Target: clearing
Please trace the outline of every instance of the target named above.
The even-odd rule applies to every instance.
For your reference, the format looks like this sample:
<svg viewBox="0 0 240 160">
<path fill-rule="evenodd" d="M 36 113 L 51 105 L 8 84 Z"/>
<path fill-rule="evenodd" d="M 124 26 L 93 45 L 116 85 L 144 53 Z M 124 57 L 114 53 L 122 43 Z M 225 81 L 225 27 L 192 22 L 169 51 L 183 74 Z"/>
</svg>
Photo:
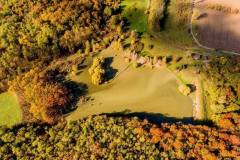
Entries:
<svg viewBox="0 0 240 160">
<path fill-rule="evenodd" d="M 83 69 L 79 75 L 69 77 L 71 80 L 87 84 L 88 88 L 88 95 L 91 99 L 91 100 L 83 104 L 78 104 L 78 109 L 66 117 L 69 120 L 76 120 L 90 115 L 94 115 L 103 113 L 126 112 L 141 112 L 155 114 L 161 114 L 168 117 L 184 118 L 185 117 L 193 117 L 193 102 L 191 98 L 183 95 L 178 91 L 179 82 L 176 76 L 170 71 L 164 68 L 160 69 L 140 68 L 136 69 L 124 61 L 123 55 L 122 51 L 118 51 L 108 48 L 99 55 L 112 60 L 111 67 L 117 71 L 115 78 L 108 83 L 100 86 L 96 86 L 92 85 L 87 69 L 91 65 L 92 61 L 89 57 L 85 62 L 84 66 L 88 66 L 87 68 Z M 175 25 L 180 23 L 179 16 L 175 12 L 176 9 L 180 2 L 173 0 L 169 3 L 167 8 L 168 12 L 167 18 L 165 21 L 165 28 L 159 33 L 150 33 L 147 26 L 147 15 L 145 15 L 145 11 L 147 8 L 148 0 L 125 0 L 122 2 L 123 14 L 129 20 L 131 29 L 136 31 L 142 33 L 142 41 L 144 44 L 144 51 L 140 54 L 153 56 L 156 55 L 168 55 L 181 56 L 186 54 L 193 45 L 191 37 L 188 33 L 188 28 L 185 26 L 180 27 Z M 190 18 L 191 4 L 189 0 L 185 1 L 181 1 L 187 8 L 188 14 L 183 15 L 186 19 Z M 153 44 L 154 48 L 148 48 Z"/>
<path fill-rule="evenodd" d="M 80 75 L 71 77 L 72 80 L 80 82 L 85 83 L 89 86 L 89 92 L 88 96 L 90 96 L 91 100 L 83 104 L 79 104 L 77 110 L 70 114 L 67 118 L 69 120 L 76 120 L 85 117 L 89 115 L 94 115 L 104 113 L 125 112 L 123 111 L 136 112 L 141 112 L 157 114 L 162 114 L 169 117 L 183 118 L 186 117 L 192 117 L 193 111 L 193 103 L 190 97 L 187 97 L 181 94 L 178 90 L 178 81 L 173 73 L 166 69 L 160 69 L 140 68 L 136 69 L 124 62 L 123 53 L 114 50 L 109 48 L 100 54 L 106 58 L 113 58 L 112 68 L 117 69 L 118 71 L 116 77 L 110 82 L 101 86 L 93 86 L 90 81 L 90 77 L 87 72 L 87 69 L 84 69 Z M 112 53 L 115 53 L 114 57 L 111 57 Z M 89 61 L 87 60 L 85 65 L 88 65 Z"/>
<path fill-rule="evenodd" d="M 22 119 L 22 114 L 21 109 L 18 102 L 17 95 L 15 93 L 11 92 L 8 92 L 0 94 L 0 125 L 4 125 L 11 126 L 16 124 L 21 123 Z"/>
</svg>

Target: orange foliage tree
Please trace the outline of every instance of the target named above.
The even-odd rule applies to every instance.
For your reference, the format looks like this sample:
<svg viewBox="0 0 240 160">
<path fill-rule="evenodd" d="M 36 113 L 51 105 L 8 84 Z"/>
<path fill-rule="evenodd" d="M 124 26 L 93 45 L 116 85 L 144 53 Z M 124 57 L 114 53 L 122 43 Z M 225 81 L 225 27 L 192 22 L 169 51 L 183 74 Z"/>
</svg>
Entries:
<svg viewBox="0 0 240 160">
<path fill-rule="evenodd" d="M 41 72 L 41 70 L 37 68 L 38 69 L 33 69 L 29 72 L 24 75 L 25 76 L 18 77 L 13 82 L 12 80 L 9 84 L 10 88 L 8 90 L 15 91 L 19 94 L 23 95 L 25 101 L 30 105 L 29 110 L 29 111 L 36 119 L 46 121 L 44 122 L 52 123 L 56 122 L 61 117 L 62 113 L 62 111 L 69 101 L 68 93 L 69 93 L 68 89 L 61 84 L 53 81 L 43 72 Z"/>
</svg>

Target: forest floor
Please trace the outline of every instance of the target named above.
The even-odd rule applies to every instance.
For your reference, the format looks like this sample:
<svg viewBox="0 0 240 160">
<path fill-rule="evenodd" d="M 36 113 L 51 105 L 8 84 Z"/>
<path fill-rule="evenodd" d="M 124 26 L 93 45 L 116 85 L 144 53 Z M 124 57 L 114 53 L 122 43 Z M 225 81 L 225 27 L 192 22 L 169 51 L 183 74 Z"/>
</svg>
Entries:
<svg viewBox="0 0 240 160">
<path fill-rule="evenodd" d="M 240 1 L 238 0 L 207 0 L 203 1 L 199 0 L 195 0 L 195 12 L 200 12 L 197 14 L 201 15 L 198 19 L 193 22 L 197 25 L 197 31 L 195 34 L 201 45 L 211 48 L 228 51 L 240 53 L 240 29 L 239 31 L 240 23 L 240 13 L 236 14 L 232 13 L 227 13 L 223 11 L 218 11 L 214 9 L 209 9 L 208 5 L 209 6 L 214 5 L 221 5 L 225 7 L 231 7 L 232 9 L 236 9 L 240 10 Z"/>
<path fill-rule="evenodd" d="M 190 97 L 185 96 L 181 94 L 178 90 L 179 83 L 176 77 L 173 73 L 166 69 L 156 69 L 144 68 L 142 67 L 137 69 L 125 62 L 124 61 L 123 55 L 120 51 L 116 51 L 112 49 L 107 49 L 99 55 L 108 58 L 114 58 L 111 65 L 113 69 L 117 70 L 116 76 L 113 80 L 106 84 L 99 86 L 93 86 L 91 83 L 90 76 L 88 75 L 87 68 L 83 70 L 83 71 L 80 75 L 71 77 L 71 80 L 87 84 L 89 88 L 87 96 L 90 96 L 90 100 L 83 104 L 79 104 L 77 110 L 70 114 L 67 118 L 69 120 L 75 120 L 91 115 L 106 113 L 124 112 L 126 111 L 131 112 L 161 114 L 167 117 L 186 118 L 192 117 L 193 109 L 193 103 Z M 86 61 L 86 65 L 88 65 L 88 61 Z"/>
<path fill-rule="evenodd" d="M 22 115 L 21 108 L 18 102 L 17 95 L 15 93 L 9 92 L 4 93 L 0 94 L 0 125 L 4 125 L 11 126 L 18 123 L 21 123 L 22 119 Z"/>
</svg>

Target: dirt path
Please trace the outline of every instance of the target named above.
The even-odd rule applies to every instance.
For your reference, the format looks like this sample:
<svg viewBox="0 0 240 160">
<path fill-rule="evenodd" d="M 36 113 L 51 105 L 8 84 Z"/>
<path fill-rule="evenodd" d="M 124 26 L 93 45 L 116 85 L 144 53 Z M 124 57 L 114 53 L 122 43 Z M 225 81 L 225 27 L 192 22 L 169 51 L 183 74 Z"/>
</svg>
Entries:
<svg viewBox="0 0 240 160">
<path fill-rule="evenodd" d="M 204 101 L 203 85 L 200 77 L 198 76 L 197 76 L 195 81 L 196 89 L 196 96 L 195 103 L 193 111 L 193 116 L 195 120 L 202 120 L 206 119 L 206 117 L 205 113 L 206 113 Z"/>
</svg>

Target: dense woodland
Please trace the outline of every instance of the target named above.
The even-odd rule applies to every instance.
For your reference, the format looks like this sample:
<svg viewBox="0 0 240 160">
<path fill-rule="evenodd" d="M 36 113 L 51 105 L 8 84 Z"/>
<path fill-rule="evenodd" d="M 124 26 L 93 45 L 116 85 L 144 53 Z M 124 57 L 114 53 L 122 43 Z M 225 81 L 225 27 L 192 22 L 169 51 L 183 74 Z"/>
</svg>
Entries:
<svg viewBox="0 0 240 160">
<path fill-rule="evenodd" d="M 239 57 L 229 57 L 212 57 L 210 62 L 204 64 L 201 69 L 203 78 L 205 80 L 205 84 L 204 88 L 206 93 L 207 103 L 208 108 L 210 117 L 213 121 L 217 122 L 221 121 L 221 126 L 224 126 L 223 119 L 225 119 L 226 127 L 227 125 L 229 129 L 233 127 L 240 129 L 239 113 L 240 109 L 240 85 L 239 81 L 240 77 L 240 61 Z M 226 116 L 230 120 L 226 120 Z"/>
<path fill-rule="evenodd" d="M 121 160 L 126 159 L 136 159 L 140 160 L 149 159 L 155 160 L 159 159 L 203 159 L 207 160 L 228 159 L 240 158 L 239 148 L 240 142 L 240 138 L 234 133 L 205 126 L 201 126 L 185 125 L 180 123 L 176 124 L 172 124 L 164 123 L 159 126 L 154 125 L 146 121 L 142 121 L 136 118 L 115 118 L 104 116 L 87 117 L 86 119 L 68 123 L 63 122 L 53 126 L 43 125 L 22 125 L 11 128 L 13 129 L 0 128 L 0 159 L 24 159 L 28 160 L 45 159 L 51 160 L 62 159 L 68 160 L 91 159 L 117 159 Z"/>
<path fill-rule="evenodd" d="M 108 34 L 115 32 L 116 26 L 121 20 L 119 13 L 119 4 L 120 0 L 113 1 L 109 0 L 105 1 L 91 0 L 75 0 L 71 1 L 65 0 L 55 0 L 51 1 L 45 0 L 7 0 L 9 1 L 1 0 L 0 3 L 0 60 L 0 86 L 2 91 L 7 90 L 7 81 L 16 77 L 16 76 L 37 66 L 38 63 L 45 64 L 53 60 L 54 58 L 78 52 L 88 54 L 93 51 L 98 50 L 106 45 L 115 37 Z M 102 41 L 103 36 L 109 38 L 106 38 Z"/>
</svg>

